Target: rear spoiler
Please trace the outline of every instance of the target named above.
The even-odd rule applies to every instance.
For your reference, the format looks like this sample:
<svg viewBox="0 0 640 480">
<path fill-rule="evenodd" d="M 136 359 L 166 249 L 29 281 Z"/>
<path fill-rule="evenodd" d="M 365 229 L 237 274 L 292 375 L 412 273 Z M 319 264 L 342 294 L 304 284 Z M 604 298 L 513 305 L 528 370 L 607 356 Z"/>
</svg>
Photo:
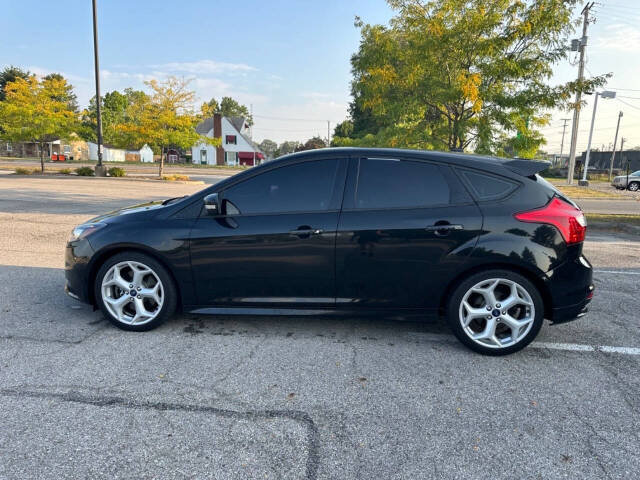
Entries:
<svg viewBox="0 0 640 480">
<path fill-rule="evenodd" d="M 517 159 L 509 160 L 503 163 L 504 167 L 514 172 L 523 176 L 529 177 L 534 175 L 550 167 L 551 163 L 546 161 L 537 160 Z"/>
</svg>

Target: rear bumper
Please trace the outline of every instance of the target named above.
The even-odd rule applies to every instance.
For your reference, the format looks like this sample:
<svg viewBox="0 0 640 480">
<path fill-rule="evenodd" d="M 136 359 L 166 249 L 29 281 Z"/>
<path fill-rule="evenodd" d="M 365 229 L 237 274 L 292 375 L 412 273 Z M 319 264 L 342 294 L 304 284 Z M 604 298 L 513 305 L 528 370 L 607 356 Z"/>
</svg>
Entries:
<svg viewBox="0 0 640 480">
<path fill-rule="evenodd" d="M 555 324 L 574 320 L 583 316 L 587 313 L 594 293 L 593 276 L 592 266 L 584 256 L 580 256 L 574 260 L 567 262 L 548 273 L 548 286 L 552 302 L 551 316 L 550 320 Z"/>
<path fill-rule="evenodd" d="M 586 300 L 575 305 L 568 306 L 556 308 L 553 309 L 552 318 L 552 324 L 565 323 L 580 318 L 585 315 L 588 311 L 591 303 L 591 299 L 586 299 Z"/>
</svg>

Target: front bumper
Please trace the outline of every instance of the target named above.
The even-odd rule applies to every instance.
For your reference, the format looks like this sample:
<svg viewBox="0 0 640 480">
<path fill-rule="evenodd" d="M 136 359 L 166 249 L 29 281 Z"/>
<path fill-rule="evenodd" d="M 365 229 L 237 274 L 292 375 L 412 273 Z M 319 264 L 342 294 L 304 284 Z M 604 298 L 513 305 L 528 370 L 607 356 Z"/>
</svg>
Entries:
<svg viewBox="0 0 640 480">
<path fill-rule="evenodd" d="M 90 303 L 89 268 L 89 263 L 94 252 L 86 238 L 71 242 L 68 242 L 65 251 L 65 292 L 72 297 L 86 303 Z"/>
</svg>

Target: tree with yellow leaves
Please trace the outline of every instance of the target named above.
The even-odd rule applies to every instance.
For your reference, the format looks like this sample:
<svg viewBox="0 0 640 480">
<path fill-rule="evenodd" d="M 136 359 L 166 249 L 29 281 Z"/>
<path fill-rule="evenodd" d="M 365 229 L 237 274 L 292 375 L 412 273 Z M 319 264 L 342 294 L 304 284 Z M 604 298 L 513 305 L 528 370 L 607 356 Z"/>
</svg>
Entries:
<svg viewBox="0 0 640 480">
<path fill-rule="evenodd" d="M 536 128 L 549 122 L 544 110 L 560 107 L 570 107 L 571 96 L 577 90 L 588 91 L 604 83 L 606 76 L 594 77 L 579 84 L 574 82 L 556 86 L 548 85 L 554 65 L 568 56 L 568 36 L 574 28 L 572 16 L 577 0 L 387 0 L 396 13 L 388 26 L 365 24 L 357 18 L 356 26 L 360 28 L 362 37 L 359 49 L 352 57 L 353 73 L 351 115 L 353 131 L 348 138 L 335 137 L 333 145 L 378 145 L 428 149 L 459 150 L 474 148 L 476 152 L 505 154 L 510 148 L 528 156 L 533 156 L 544 139 Z"/>
<path fill-rule="evenodd" d="M 5 85 L 5 99 L 0 104 L 0 129 L 3 139 L 14 142 L 33 142 L 38 144 L 40 153 L 41 170 L 44 174 L 44 147 L 46 143 L 62 138 L 67 138 L 74 132 L 78 125 L 78 118 L 74 108 L 75 102 L 69 101 L 72 88 L 61 75 L 49 75 L 40 81 L 34 74 L 26 79 L 20 77 Z"/>
<path fill-rule="evenodd" d="M 164 165 L 165 149 L 169 147 L 176 147 L 186 149 L 200 142 L 219 145 L 221 140 L 209 138 L 196 133 L 196 126 L 202 118 L 194 112 L 195 93 L 188 88 L 189 80 L 169 77 L 164 81 L 151 80 L 145 83 L 151 91 L 151 95 L 138 95 L 132 98 L 121 123 L 114 126 L 122 144 L 141 147 L 145 142 L 155 151 L 160 153 L 159 176 L 163 174 Z"/>
</svg>

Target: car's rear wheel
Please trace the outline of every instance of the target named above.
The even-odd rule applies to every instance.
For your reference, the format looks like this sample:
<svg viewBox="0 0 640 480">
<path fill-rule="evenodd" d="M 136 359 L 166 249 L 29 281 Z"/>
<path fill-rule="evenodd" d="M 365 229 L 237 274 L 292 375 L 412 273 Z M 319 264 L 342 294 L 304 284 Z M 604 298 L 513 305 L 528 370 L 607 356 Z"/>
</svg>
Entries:
<svg viewBox="0 0 640 480">
<path fill-rule="evenodd" d="M 640 183 L 638 182 L 631 182 L 629 185 L 628 189 L 631 191 L 638 191 L 640 188 Z"/>
<path fill-rule="evenodd" d="M 177 303 L 177 293 L 171 277 L 165 268 L 152 257 L 138 252 L 122 252 L 108 259 L 100 268 L 96 276 L 94 288 L 95 297 L 98 305 L 104 314 L 114 325 L 125 330 L 144 331 L 157 327 L 175 312 Z"/>
<path fill-rule="evenodd" d="M 450 297 L 447 309 L 449 324 L 457 338 L 468 347 L 477 352 L 489 355 L 504 355 L 518 351 L 530 343 L 538 334 L 544 320 L 544 305 L 539 291 L 529 280 L 517 273 L 507 270 L 490 270 L 472 275 L 459 283 Z"/>
</svg>

